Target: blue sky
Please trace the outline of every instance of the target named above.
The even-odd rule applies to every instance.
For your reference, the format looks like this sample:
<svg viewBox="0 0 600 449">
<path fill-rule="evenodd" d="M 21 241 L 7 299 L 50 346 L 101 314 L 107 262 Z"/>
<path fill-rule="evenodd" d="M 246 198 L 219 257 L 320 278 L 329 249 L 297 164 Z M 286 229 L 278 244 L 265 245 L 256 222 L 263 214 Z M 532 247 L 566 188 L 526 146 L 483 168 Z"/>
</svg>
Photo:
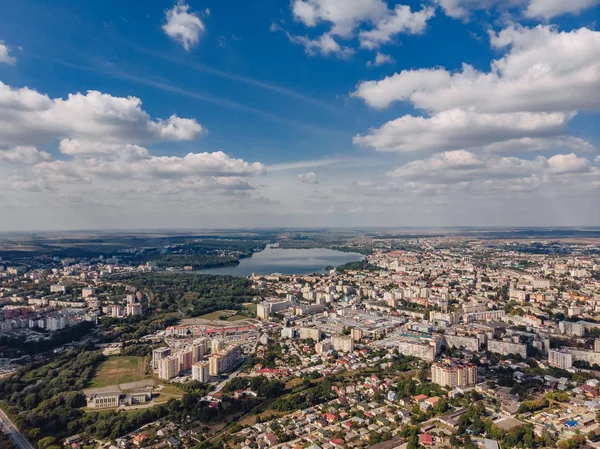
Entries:
<svg viewBox="0 0 600 449">
<path fill-rule="evenodd" d="M 599 0 L 509 0 L 437 0 L 423 1 L 347 0 L 128 2 L 5 0 L 0 7 L 0 108 L 0 204 L 7 213 L 0 230 L 168 227 L 489 225 L 599 225 L 600 66 Z"/>
</svg>

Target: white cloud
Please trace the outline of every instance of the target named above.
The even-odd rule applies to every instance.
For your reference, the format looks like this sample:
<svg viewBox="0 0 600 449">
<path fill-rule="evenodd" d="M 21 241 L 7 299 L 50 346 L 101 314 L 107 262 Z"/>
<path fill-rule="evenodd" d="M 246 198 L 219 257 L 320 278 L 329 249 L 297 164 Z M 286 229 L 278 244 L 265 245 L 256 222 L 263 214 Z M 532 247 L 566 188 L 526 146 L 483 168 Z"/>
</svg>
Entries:
<svg viewBox="0 0 600 449">
<path fill-rule="evenodd" d="M 587 159 L 578 157 L 573 153 L 565 155 L 563 154 L 555 155 L 548 159 L 548 164 L 552 173 L 562 174 L 567 173 L 576 173 L 588 171 L 590 167 L 590 163 Z"/>
<path fill-rule="evenodd" d="M 380 109 L 386 108 L 395 101 L 407 101 L 411 100 L 414 93 L 420 91 L 429 91 L 437 89 L 447 85 L 451 79 L 451 75 L 443 69 L 422 69 L 418 70 L 406 70 L 383 79 L 379 81 L 366 81 L 359 84 L 356 91 L 351 94 L 351 96 L 363 99 L 369 106 Z"/>
<path fill-rule="evenodd" d="M 351 37 L 355 29 L 362 22 L 367 21 L 374 23 L 383 17 L 388 14 L 388 8 L 386 3 L 381 0 L 293 0 L 292 5 L 292 11 L 295 19 L 303 23 L 309 27 L 314 27 L 320 22 L 327 22 L 332 24 L 331 34 L 343 37 Z"/>
<path fill-rule="evenodd" d="M 59 145 L 59 149 L 61 153 L 77 157 L 97 157 L 111 159 L 136 160 L 141 159 L 145 159 L 149 157 L 149 153 L 147 149 L 138 145 L 118 143 L 109 143 L 69 139 L 62 139 Z"/>
<path fill-rule="evenodd" d="M 492 62 L 490 72 L 481 72 L 466 64 L 458 73 L 451 73 L 443 69 L 424 69 L 403 71 L 380 81 L 369 81 L 361 83 L 352 95 L 363 99 L 372 107 L 383 108 L 395 101 L 408 101 L 418 108 L 430 111 L 439 111 L 456 108 L 473 109 L 482 112 L 548 111 L 600 110 L 600 33 L 586 28 L 561 33 L 551 26 L 541 26 L 530 28 L 513 25 L 496 34 L 492 33 L 491 40 L 495 48 L 508 48 L 508 52 L 501 58 Z"/>
<path fill-rule="evenodd" d="M 313 172 L 309 172 L 307 173 L 299 174 L 297 177 L 298 181 L 302 183 L 315 185 L 320 183 L 321 181 L 319 177 Z"/>
<path fill-rule="evenodd" d="M 343 58 L 350 56 L 354 53 L 354 50 L 348 47 L 339 45 L 330 34 L 324 34 L 314 40 L 304 36 L 295 36 L 287 33 L 289 39 L 292 42 L 303 46 L 307 54 L 311 55 L 320 54 L 325 56 L 334 55 Z"/>
<path fill-rule="evenodd" d="M 517 7 L 524 8 L 523 14 L 529 18 L 536 18 L 549 19 L 566 14 L 577 14 L 583 10 L 593 7 L 599 4 L 600 0 L 572 0 L 568 1 L 562 0 L 435 0 L 442 8 L 448 16 L 459 19 L 468 19 L 475 11 L 489 11 L 495 9 L 501 11 L 505 11 L 515 8 L 515 13 Z"/>
<path fill-rule="evenodd" d="M 471 14 L 476 11 L 488 11 L 494 9 L 509 9 L 516 6 L 521 6 L 529 0 L 434 0 L 444 11 L 449 16 L 458 19 L 468 19 Z"/>
<path fill-rule="evenodd" d="M 184 0 L 180 0 L 174 5 L 172 9 L 166 11 L 165 15 L 166 21 L 162 28 L 167 35 L 182 45 L 187 52 L 193 47 L 198 44 L 201 34 L 205 29 L 204 23 L 200 19 L 197 14 L 189 12 L 189 7 Z"/>
<path fill-rule="evenodd" d="M 52 99 L 29 88 L 12 88 L 0 81 L 0 114 L 3 118 L 0 122 L 0 145 L 21 144 L 34 144 L 49 140 L 67 138 L 107 142 L 122 142 L 133 143 L 166 140 L 191 140 L 203 133 L 204 129 L 195 120 L 180 118 L 174 115 L 165 120 L 153 121 L 143 109 L 141 100 L 135 97 L 116 97 L 96 91 L 88 91 L 85 95 L 80 93 L 71 94 L 65 99 L 60 98 Z"/>
<path fill-rule="evenodd" d="M 41 178 L 47 177 L 51 180 L 63 179 L 65 180 L 80 181 L 85 179 L 100 178 L 140 179 L 149 181 L 161 179 L 174 179 L 179 180 L 183 178 L 197 179 L 208 177 L 238 177 L 261 176 L 266 174 L 266 169 L 261 163 L 249 163 L 240 159 L 235 159 L 222 152 L 206 153 L 190 153 L 183 157 L 173 156 L 147 156 L 142 158 L 114 159 L 110 153 L 103 153 L 97 152 L 94 157 L 80 157 L 70 160 L 57 160 L 40 163 L 33 168 Z"/>
<path fill-rule="evenodd" d="M 0 63 L 6 63 L 12 65 L 16 64 L 16 58 L 10 55 L 9 51 L 9 47 L 6 46 L 3 42 L 4 41 L 0 41 Z"/>
<path fill-rule="evenodd" d="M 424 8 L 420 11 L 412 12 L 410 6 L 404 5 L 396 5 L 394 11 L 387 16 L 380 20 L 372 30 L 364 30 L 359 33 L 360 46 L 369 49 L 376 49 L 383 45 L 391 42 L 396 35 L 401 33 L 408 34 L 420 34 L 424 32 L 427 26 L 427 21 L 435 15 L 435 9 L 430 7 Z"/>
<path fill-rule="evenodd" d="M 529 152 L 539 152 L 558 149 L 567 149 L 579 152 L 590 152 L 594 150 L 593 145 L 582 138 L 570 137 L 534 138 L 522 138 L 489 144 L 485 146 L 485 151 L 491 153 L 506 153 Z"/>
<path fill-rule="evenodd" d="M 369 61 L 366 65 L 370 67 L 373 66 L 380 66 L 386 64 L 395 62 L 394 61 L 394 59 L 389 55 L 378 52 L 377 51 L 376 56 L 374 61 Z"/>
<path fill-rule="evenodd" d="M 600 4 L 600 0 L 571 0 L 567 1 L 563 0 L 531 0 L 531 1 L 525 12 L 526 17 L 548 19 L 565 14 L 577 14 L 584 10 Z"/>
<path fill-rule="evenodd" d="M 572 114 L 560 113 L 530 113 L 526 112 L 499 114 L 482 114 L 475 112 L 468 112 L 458 109 L 454 109 L 438 113 L 429 118 L 407 115 L 389 122 L 365 136 L 355 136 L 354 143 L 371 147 L 377 151 L 390 152 L 442 151 L 446 150 L 484 148 L 489 145 L 526 138 L 547 138 L 566 134 L 566 123 L 572 118 Z"/>
<path fill-rule="evenodd" d="M 2 161 L 17 164 L 35 164 L 39 162 L 46 161 L 51 157 L 49 153 L 37 150 L 35 147 L 27 146 L 18 146 L 7 150 L 0 150 L 0 161 Z"/>
<path fill-rule="evenodd" d="M 532 160 L 522 159 L 515 157 L 502 157 L 478 155 L 464 150 L 458 150 L 438 154 L 425 159 L 410 162 L 388 173 L 390 178 L 407 182 L 416 182 L 420 188 L 426 185 L 433 185 L 438 186 L 477 182 L 484 183 L 496 183 L 502 180 L 513 183 L 515 179 L 528 180 L 535 179 L 541 183 L 557 182 L 569 175 L 578 176 L 591 170 L 591 165 L 589 160 L 579 157 L 574 154 L 558 154 L 548 158 L 540 156 Z M 592 173 L 594 177 L 599 173 Z"/>
<path fill-rule="evenodd" d="M 422 34 L 426 28 L 428 20 L 432 18 L 436 9 L 432 7 L 426 7 L 413 13 L 409 5 L 397 5 L 391 10 L 387 2 L 382 0 L 292 0 L 292 10 L 295 20 L 302 23 L 309 28 L 313 28 L 322 23 L 330 24 L 329 30 L 315 38 L 288 35 L 291 41 L 304 45 L 307 53 L 312 55 L 319 53 L 326 55 L 334 53 L 343 56 L 348 56 L 353 50 L 348 47 L 340 46 L 336 39 L 352 39 L 358 35 L 361 48 L 375 49 L 392 42 L 398 34 Z M 271 25 L 271 31 L 275 31 L 281 28 L 277 25 Z"/>
</svg>

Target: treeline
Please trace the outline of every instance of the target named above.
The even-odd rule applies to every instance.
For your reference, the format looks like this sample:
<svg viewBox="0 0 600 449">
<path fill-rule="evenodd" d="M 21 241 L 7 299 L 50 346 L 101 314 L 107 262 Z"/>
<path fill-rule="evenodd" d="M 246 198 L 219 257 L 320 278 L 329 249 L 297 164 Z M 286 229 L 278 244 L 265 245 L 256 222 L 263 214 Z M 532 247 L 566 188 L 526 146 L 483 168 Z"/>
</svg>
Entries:
<svg viewBox="0 0 600 449">
<path fill-rule="evenodd" d="M 383 269 L 375 265 L 371 264 L 365 259 L 354 262 L 350 262 L 339 266 L 335 268 L 337 273 L 344 273 L 350 271 L 380 271 Z"/>
<path fill-rule="evenodd" d="M 149 423 L 168 416 L 170 420 L 182 422 L 190 415 L 195 421 L 209 422 L 240 411 L 231 403 L 226 401 L 217 409 L 210 408 L 206 402 L 199 401 L 207 391 L 190 389 L 181 400 L 171 399 L 167 403 L 134 412 L 120 413 L 116 411 L 86 412 L 82 409 L 87 404 L 82 390 L 88 387 L 99 366 L 107 358 L 99 351 L 80 349 L 63 354 L 50 363 L 44 364 L 33 364 L 0 382 L 0 396 L 7 405 L 5 411 L 15 417 L 16 424 L 31 441 L 38 442 L 46 449 L 59 449 L 61 445 L 60 440 L 74 434 L 82 434 L 102 439 L 114 439 Z"/>
<path fill-rule="evenodd" d="M 271 409 L 278 411 L 292 411 L 304 409 L 329 401 L 332 397 L 332 388 L 334 384 L 331 379 L 325 378 L 324 380 L 308 390 L 293 394 L 287 395 L 276 400 L 272 405 Z"/>
<path fill-rule="evenodd" d="M 153 262 L 159 267 L 167 267 L 182 268 L 189 265 L 194 269 L 201 269 L 232 265 L 237 265 L 240 258 L 249 257 L 255 252 L 263 249 L 268 241 L 260 240 L 229 239 L 202 239 L 173 246 L 150 248 L 136 254 L 131 261 L 136 263 Z"/>
<path fill-rule="evenodd" d="M 33 365 L 22 369 L 14 375 L 0 382 L 0 395 L 8 404 L 7 413 L 16 416 L 16 424 L 25 431 L 29 438 L 36 441 L 46 436 L 65 435 L 75 433 L 82 429 L 78 424 L 84 412 L 79 409 L 86 404 L 84 395 L 80 392 L 83 388 L 87 387 L 94 375 L 97 367 L 105 358 L 99 351 L 81 350 L 74 350 L 64 354 L 48 364 L 39 366 Z"/>
<path fill-rule="evenodd" d="M 154 311 L 166 313 L 181 313 L 186 316 L 193 317 L 220 310 L 241 310 L 243 303 L 253 301 L 253 292 L 249 279 L 224 276 L 185 274 L 165 274 L 148 273 L 136 275 L 126 280 L 129 284 L 139 289 L 149 297 L 149 308 Z"/>
<path fill-rule="evenodd" d="M 177 323 L 181 318 L 181 314 L 176 312 L 169 313 L 150 308 L 146 315 L 134 317 L 130 316 L 126 318 L 115 318 L 108 316 L 103 316 L 100 322 L 100 326 L 104 333 L 100 339 L 104 342 L 137 340 L 144 336 L 166 328 Z"/>
<path fill-rule="evenodd" d="M 67 343 L 78 341 L 88 334 L 95 325 L 91 322 L 82 322 L 52 334 L 51 338 L 38 341 L 26 341 L 26 336 L 12 336 L 4 335 L 0 336 L 0 346 L 3 352 L 7 352 L 16 351 L 17 353 L 30 355 L 37 354 L 50 350 Z"/>
<path fill-rule="evenodd" d="M 2 432 L 0 432 L 0 449 L 14 449 L 14 446 L 7 435 L 6 435 Z"/>
<path fill-rule="evenodd" d="M 231 392 L 238 390 L 244 390 L 248 389 L 256 393 L 259 397 L 268 399 L 278 397 L 285 390 L 285 383 L 276 379 L 272 380 L 264 376 L 251 377 L 253 378 L 243 377 L 238 377 L 234 378 L 227 383 L 222 391 Z"/>
</svg>

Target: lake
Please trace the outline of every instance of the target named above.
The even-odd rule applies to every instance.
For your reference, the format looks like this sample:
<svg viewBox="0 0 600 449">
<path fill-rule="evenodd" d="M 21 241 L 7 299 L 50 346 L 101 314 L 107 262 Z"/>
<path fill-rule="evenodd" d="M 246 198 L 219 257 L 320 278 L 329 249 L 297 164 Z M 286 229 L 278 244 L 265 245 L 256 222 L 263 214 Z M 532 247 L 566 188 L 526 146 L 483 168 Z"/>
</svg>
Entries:
<svg viewBox="0 0 600 449">
<path fill-rule="evenodd" d="M 239 265 L 207 269 L 195 271 L 196 273 L 222 275 L 228 275 L 240 277 L 247 277 L 253 274 L 261 275 L 274 273 L 289 274 L 307 274 L 321 272 L 328 266 L 338 266 L 350 262 L 360 261 L 365 257 L 361 254 L 345 252 L 321 248 L 303 249 L 284 249 L 267 246 L 263 251 L 255 253 L 252 257 L 241 259 Z"/>
</svg>

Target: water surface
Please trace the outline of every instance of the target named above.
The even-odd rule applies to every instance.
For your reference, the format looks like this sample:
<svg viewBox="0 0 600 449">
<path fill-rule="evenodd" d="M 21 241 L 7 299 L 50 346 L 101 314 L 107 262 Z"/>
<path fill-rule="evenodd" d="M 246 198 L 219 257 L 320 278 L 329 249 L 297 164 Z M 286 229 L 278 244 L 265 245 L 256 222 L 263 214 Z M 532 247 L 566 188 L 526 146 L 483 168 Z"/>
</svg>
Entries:
<svg viewBox="0 0 600 449">
<path fill-rule="evenodd" d="M 247 277 L 253 274 L 261 275 L 277 273 L 286 274 L 307 274 L 321 272 L 328 266 L 338 266 L 343 264 L 362 260 L 364 256 L 358 253 L 352 253 L 320 248 L 304 249 L 284 249 L 267 246 L 263 251 L 255 253 L 252 257 L 241 260 L 239 265 L 200 270 L 196 273 L 223 275 L 230 275 L 240 277 Z"/>
</svg>

